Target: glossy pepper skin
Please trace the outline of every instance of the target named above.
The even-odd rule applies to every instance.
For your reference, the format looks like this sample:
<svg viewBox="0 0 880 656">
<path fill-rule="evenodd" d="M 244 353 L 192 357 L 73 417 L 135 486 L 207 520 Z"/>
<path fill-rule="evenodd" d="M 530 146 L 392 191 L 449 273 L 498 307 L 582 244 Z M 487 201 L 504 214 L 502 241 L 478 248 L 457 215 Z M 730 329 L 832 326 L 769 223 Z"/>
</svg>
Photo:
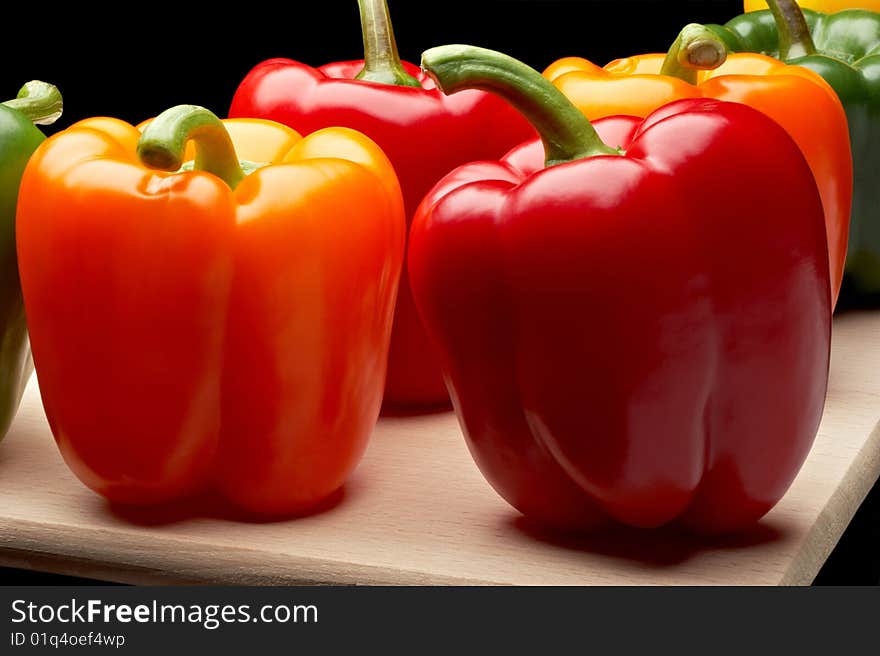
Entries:
<svg viewBox="0 0 880 656">
<path fill-rule="evenodd" d="M 475 461 L 498 493 L 529 518 L 561 529 L 593 530 L 611 521 L 642 528 L 677 523 L 702 532 L 734 531 L 755 522 L 783 496 L 811 448 L 822 412 L 828 377 L 831 310 L 822 206 L 813 177 L 796 145 L 776 123 L 747 106 L 704 99 L 678 100 L 644 119 L 615 117 L 595 123 L 605 143 L 621 143 L 626 154 L 605 146 L 579 112 L 531 69 L 499 54 L 463 45 L 427 50 L 422 63 L 450 93 L 477 85 L 505 95 L 533 120 L 544 140 L 524 144 L 500 161 L 474 163 L 455 170 L 426 197 L 413 222 L 408 264 L 417 306 L 440 349 L 459 418 Z"/>
<path fill-rule="evenodd" d="M 761 54 L 735 54 L 727 56 L 720 38 L 706 27 L 694 24 L 686 26 L 668 54 L 648 54 L 614 61 L 604 67 L 599 67 L 582 58 L 566 58 L 553 63 L 544 73 L 590 120 L 619 114 L 645 117 L 666 103 L 685 98 L 709 98 L 746 104 L 761 111 L 785 128 L 798 144 L 811 167 L 824 204 L 833 302 L 838 299 L 846 257 L 852 199 L 852 160 L 845 112 L 834 91 L 815 73 L 797 66 L 789 66 Z"/>
<path fill-rule="evenodd" d="M 722 26 L 711 26 L 733 51 L 757 52 L 808 68 L 822 76 L 837 93 L 846 111 L 851 141 L 854 170 L 854 190 L 848 254 L 846 265 L 846 283 L 851 297 L 873 298 L 880 304 L 880 186 L 876 183 L 880 167 L 880 13 L 862 10 L 851 10 L 828 14 L 799 9 L 791 0 L 773 2 L 774 9 L 742 15 Z"/>
<path fill-rule="evenodd" d="M 308 511 L 338 489 L 358 462 L 379 413 L 396 291 L 402 263 L 405 225 L 399 188 L 391 165 L 374 143 L 354 131 L 334 127 L 303 138 L 289 128 L 265 121 L 220 121 L 202 107 L 182 106 L 161 114 L 142 134 L 133 126 L 110 118 L 88 119 L 49 139 L 37 152 L 25 171 L 18 208 L 18 252 L 35 362 L 47 417 L 64 459 L 84 483 L 115 503 L 143 505 L 164 503 L 214 485 L 238 508 L 261 515 L 285 515 Z M 178 172 L 189 135 L 196 141 L 194 170 Z"/>
<path fill-rule="evenodd" d="M 61 96 L 55 87 L 39 81 L 33 81 L 23 86 L 15 100 L 0 104 L 0 440 L 5 436 L 17 411 L 26 385 L 33 370 L 17 262 L 15 240 L 15 215 L 20 182 L 28 160 L 46 137 L 34 124 L 50 124 L 60 116 L 62 108 Z"/>
<path fill-rule="evenodd" d="M 330 125 L 344 125 L 368 135 L 382 148 L 394 166 L 401 183 L 407 217 L 411 218 L 423 197 L 437 181 L 456 166 L 475 160 L 500 157 L 514 146 L 535 135 L 529 124 L 499 99 L 476 90 L 447 99 L 415 65 L 399 62 L 385 0 L 366 0 L 361 2 L 366 60 L 332 63 L 316 69 L 288 59 L 274 59 L 261 63 L 250 72 L 238 88 L 231 105 L 230 117 L 258 117 L 276 120 L 306 134 Z M 389 359 L 385 401 L 390 406 L 412 407 L 449 404 L 436 354 L 425 333 L 413 303 L 407 275 L 402 276 Z"/>
</svg>

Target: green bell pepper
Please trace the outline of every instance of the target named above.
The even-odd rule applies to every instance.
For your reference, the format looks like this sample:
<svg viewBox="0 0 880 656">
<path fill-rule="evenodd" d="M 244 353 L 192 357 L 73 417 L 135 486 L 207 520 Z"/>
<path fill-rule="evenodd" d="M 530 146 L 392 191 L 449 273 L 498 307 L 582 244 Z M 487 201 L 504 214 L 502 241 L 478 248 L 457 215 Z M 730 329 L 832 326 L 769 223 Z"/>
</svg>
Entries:
<svg viewBox="0 0 880 656">
<path fill-rule="evenodd" d="M 0 104 L 0 440 L 6 434 L 18 408 L 25 387 L 33 369 L 26 325 L 22 292 L 20 286 L 16 253 L 15 228 L 16 205 L 21 177 L 31 156 L 45 137 L 35 124 L 47 125 L 52 123 L 62 114 L 62 97 L 54 86 L 38 81 L 28 82 L 20 91 L 17 98 Z"/>
<path fill-rule="evenodd" d="M 738 16 L 723 26 L 709 25 L 733 52 L 756 52 L 809 68 L 823 77 L 836 91 L 846 111 L 849 123 L 854 169 L 854 190 L 844 290 L 846 296 L 873 303 L 880 302 L 880 144 L 880 13 L 856 9 L 827 14 L 802 9 L 792 0 L 768 0 L 769 9 Z"/>
</svg>

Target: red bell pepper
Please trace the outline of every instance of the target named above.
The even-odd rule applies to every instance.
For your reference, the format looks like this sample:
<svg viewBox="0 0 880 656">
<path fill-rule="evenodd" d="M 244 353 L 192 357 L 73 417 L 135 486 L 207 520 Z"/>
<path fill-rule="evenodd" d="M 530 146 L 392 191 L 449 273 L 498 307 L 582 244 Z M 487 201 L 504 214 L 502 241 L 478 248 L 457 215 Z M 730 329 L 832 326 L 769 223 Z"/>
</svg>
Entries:
<svg viewBox="0 0 880 656">
<path fill-rule="evenodd" d="M 329 126 L 347 126 L 367 135 L 381 147 L 394 165 L 401 183 L 407 216 L 411 218 L 423 197 L 439 179 L 455 167 L 473 160 L 500 157 L 515 145 L 534 136 L 534 131 L 518 113 L 494 96 L 476 90 L 447 99 L 417 67 L 399 60 L 385 0 L 360 0 L 366 59 L 328 64 L 317 69 L 288 59 L 271 59 L 256 66 L 241 83 L 232 102 L 229 116 L 268 118 L 287 125 L 304 135 Z M 449 403 L 439 364 L 415 310 L 407 277 L 403 276 L 400 284 L 389 356 L 385 403 L 401 406 L 433 405 Z"/>
<path fill-rule="evenodd" d="M 808 454 L 821 418 L 828 377 L 831 317 L 827 251 L 822 204 L 811 172 L 795 143 L 776 123 L 748 106 L 705 99 L 676 101 L 643 119 L 615 117 L 592 124 L 535 71 L 503 55 L 464 45 L 427 50 L 422 63 L 447 94 L 479 86 L 504 96 L 530 118 L 544 140 L 525 144 L 499 162 L 475 163 L 455 170 L 426 197 L 413 222 L 408 263 L 415 299 L 429 333 L 438 344 L 459 417 L 475 461 L 497 491 L 522 513 L 543 523 L 569 529 L 592 529 L 612 520 L 639 528 L 675 522 L 706 533 L 735 530 L 759 520 L 784 494 Z"/>
</svg>

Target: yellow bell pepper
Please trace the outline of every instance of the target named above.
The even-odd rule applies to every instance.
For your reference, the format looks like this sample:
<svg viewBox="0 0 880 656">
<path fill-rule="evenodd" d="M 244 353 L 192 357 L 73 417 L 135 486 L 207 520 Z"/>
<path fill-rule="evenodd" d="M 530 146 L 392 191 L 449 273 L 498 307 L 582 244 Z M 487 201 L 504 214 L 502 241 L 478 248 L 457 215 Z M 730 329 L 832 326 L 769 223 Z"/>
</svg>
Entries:
<svg viewBox="0 0 880 656">
<path fill-rule="evenodd" d="M 845 111 L 835 92 L 817 73 L 799 66 L 790 66 L 764 55 L 749 53 L 727 55 L 725 46 L 716 35 L 703 26 L 694 23 L 685 28 L 668 53 L 643 55 L 617 60 L 602 68 L 580 57 L 570 57 L 555 61 L 543 74 L 591 120 L 616 115 L 646 117 L 659 107 L 679 99 L 703 97 L 746 104 L 761 111 L 785 128 L 800 147 L 815 176 L 826 212 L 832 289 L 835 303 L 841 286 L 847 247 L 852 193 L 852 159 Z"/>
<path fill-rule="evenodd" d="M 798 4 L 803 8 L 810 9 L 826 13 L 833 13 L 848 9 L 865 9 L 877 12 L 880 12 L 880 0 L 799 0 Z M 744 8 L 746 12 L 762 10 L 767 10 L 768 6 L 765 0 L 744 0 Z"/>
</svg>

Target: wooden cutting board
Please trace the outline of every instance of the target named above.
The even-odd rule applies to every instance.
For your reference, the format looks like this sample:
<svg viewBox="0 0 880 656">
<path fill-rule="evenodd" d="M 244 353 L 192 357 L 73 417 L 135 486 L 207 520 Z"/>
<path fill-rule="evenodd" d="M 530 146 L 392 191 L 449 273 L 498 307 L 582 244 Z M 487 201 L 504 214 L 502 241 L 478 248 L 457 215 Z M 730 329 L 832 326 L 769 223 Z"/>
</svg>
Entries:
<svg viewBox="0 0 880 656">
<path fill-rule="evenodd" d="M 130 583 L 321 584 L 684 584 L 810 584 L 880 473 L 880 315 L 852 314 L 836 321 L 832 373 L 826 414 L 810 458 L 786 497 L 754 531 L 731 540 L 703 541 L 668 532 L 626 531 L 594 538 L 564 539 L 530 527 L 486 485 L 468 454 L 453 414 L 381 419 L 363 462 L 337 503 L 321 514 L 279 523 L 242 523 L 205 501 L 155 511 L 129 512 L 115 509 L 82 486 L 65 467 L 52 440 L 33 380 L 12 430 L 0 446 L 0 565 Z"/>
</svg>

